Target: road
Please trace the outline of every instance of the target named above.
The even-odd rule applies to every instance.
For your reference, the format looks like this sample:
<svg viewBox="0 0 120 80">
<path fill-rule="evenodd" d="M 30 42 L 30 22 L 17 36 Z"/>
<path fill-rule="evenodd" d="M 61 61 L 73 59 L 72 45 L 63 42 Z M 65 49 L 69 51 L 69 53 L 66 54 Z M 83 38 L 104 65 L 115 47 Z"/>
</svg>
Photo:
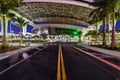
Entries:
<svg viewBox="0 0 120 80">
<path fill-rule="evenodd" d="M 7 71 L 0 75 L 0 80 L 120 80 L 117 78 L 120 78 L 120 75 L 114 73 L 101 65 L 93 59 L 92 59 L 87 55 L 77 50 L 70 46 L 64 46 L 60 47 L 56 46 L 49 46 L 43 50 L 38 52 L 34 55 L 28 59 Z"/>
<path fill-rule="evenodd" d="M 84 55 L 83 53 L 76 50 L 69 46 L 65 46 L 64 48 L 63 46 L 63 51 L 64 55 L 63 53 L 65 64 L 66 72 L 67 76 L 67 80 L 115 80 L 120 76 L 118 76 L 114 74 L 110 71 L 106 70 L 107 69 L 103 67 L 100 65 L 96 63 L 98 62 L 96 62 L 88 57 L 89 56 Z"/>
<path fill-rule="evenodd" d="M 37 52 L 37 54 L 32 56 L 32 57 L 20 64 L 12 68 L 4 73 L 5 74 L 0 75 L 0 80 L 56 80 L 57 64 L 58 47 L 59 46 L 49 46 L 49 47 L 41 51 Z"/>
</svg>

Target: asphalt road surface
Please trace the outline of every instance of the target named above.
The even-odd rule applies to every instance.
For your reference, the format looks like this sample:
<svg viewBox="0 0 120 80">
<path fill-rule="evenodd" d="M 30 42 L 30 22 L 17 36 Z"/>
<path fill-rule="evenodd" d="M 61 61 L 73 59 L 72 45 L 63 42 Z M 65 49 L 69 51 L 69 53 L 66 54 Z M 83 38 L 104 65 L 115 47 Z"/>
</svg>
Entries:
<svg viewBox="0 0 120 80">
<path fill-rule="evenodd" d="M 119 80 L 120 76 L 119 73 L 114 74 L 113 72 L 102 66 L 93 59 L 93 60 L 88 57 L 90 56 L 85 55 L 81 52 L 78 51 L 70 46 L 64 46 L 60 47 L 56 46 L 50 46 L 45 49 L 41 51 L 40 51 L 35 55 L 28 59 L 22 63 L 12 68 L 1 75 L 0 76 L 0 80 Z"/>
<path fill-rule="evenodd" d="M 116 79 L 120 77 L 120 76 L 115 74 L 108 70 L 104 67 L 103 67 L 93 60 L 91 60 L 87 55 L 86 57 L 83 53 L 76 50 L 69 46 L 64 46 L 63 49 L 63 53 L 65 65 L 67 80 L 118 80 Z"/>
<path fill-rule="evenodd" d="M 0 80 L 56 80 L 57 64 L 58 47 L 59 46 L 49 46 L 49 47 L 39 52 L 35 55 L 30 58 L 22 63 L 14 67 L 8 71 L 1 75 L 0 76 Z"/>
</svg>

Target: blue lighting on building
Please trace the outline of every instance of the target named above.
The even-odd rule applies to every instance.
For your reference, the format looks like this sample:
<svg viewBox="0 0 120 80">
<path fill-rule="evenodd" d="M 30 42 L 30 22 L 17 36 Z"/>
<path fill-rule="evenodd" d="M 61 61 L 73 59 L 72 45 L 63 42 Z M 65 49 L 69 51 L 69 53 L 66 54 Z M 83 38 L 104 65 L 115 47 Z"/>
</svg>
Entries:
<svg viewBox="0 0 120 80">
<path fill-rule="evenodd" d="M 115 25 L 115 30 L 116 30 L 120 29 L 120 20 L 117 20 L 116 24 Z M 99 31 L 100 30 L 104 29 L 103 28 L 103 25 L 100 25 Z M 108 29 L 108 25 L 106 25 L 106 31 Z M 112 28 L 112 23 L 111 25 L 111 30 Z"/>
<path fill-rule="evenodd" d="M 36 24 L 55 24 L 57 23 L 51 22 L 33 22 Z M 89 26 L 77 24 L 68 24 L 71 25 L 80 27 L 87 28 Z"/>
<path fill-rule="evenodd" d="M 10 20 L 8 23 L 8 31 L 6 32 L 10 33 L 10 31 L 11 31 L 15 34 L 19 34 L 20 30 L 21 29 L 17 26 L 13 24 L 10 23 Z M 32 33 L 31 32 L 33 28 L 34 27 L 28 24 L 27 27 L 26 32 Z M 11 24 L 11 26 L 9 25 Z M 10 30 L 10 29 L 11 29 L 12 30 Z"/>
</svg>

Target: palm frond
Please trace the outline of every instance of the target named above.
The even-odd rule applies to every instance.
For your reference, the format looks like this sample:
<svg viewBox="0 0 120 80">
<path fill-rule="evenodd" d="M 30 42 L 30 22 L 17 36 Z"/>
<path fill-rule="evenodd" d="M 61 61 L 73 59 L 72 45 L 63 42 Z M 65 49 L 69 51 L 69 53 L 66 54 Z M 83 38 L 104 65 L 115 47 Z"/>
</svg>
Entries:
<svg viewBox="0 0 120 80">
<path fill-rule="evenodd" d="M 17 17 L 16 20 L 13 21 L 14 24 L 21 28 L 25 26 L 25 25 L 29 23 L 30 22 L 28 22 L 24 19 L 21 17 Z"/>
</svg>

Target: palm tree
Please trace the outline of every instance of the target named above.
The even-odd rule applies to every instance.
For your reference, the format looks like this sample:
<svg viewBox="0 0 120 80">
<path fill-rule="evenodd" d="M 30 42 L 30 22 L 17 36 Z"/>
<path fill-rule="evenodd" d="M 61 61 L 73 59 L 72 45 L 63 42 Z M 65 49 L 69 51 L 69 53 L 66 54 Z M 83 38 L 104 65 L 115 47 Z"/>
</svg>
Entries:
<svg viewBox="0 0 120 80">
<path fill-rule="evenodd" d="M 81 41 L 82 31 L 79 31 L 78 33 L 79 39 L 79 43 Z"/>
<path fill-rule="evenodd" d="M 111 41 L 110 30 L 110 14 L 108 14 L 106 18 L 106 22 L 108 26 L 107 33 L 108 31 L 108 43 L 109 45 Z"/>
<path fill-rule="evenodd" d="M 111 15 L 112 21 L 112 33 L 111 46 L 112 49 L 115 48 L 115 20 L 116 16 L 115 18 L 116 11 L 117 13 L 120 9 L 120 1 L 118 0 L 101 0 L 100 2 L 96 2 L 93 4 L 99 8 L 101 8 L 101 11 L 104 11 L 106 14 L 105 18 L 106 17 L 108 16 L 109 18 L 110 19 L 109 15 L 110 17 Z M 109 21 L 108 22 L 109 24 Z"/>
<path fill-rule="evenodd" d="M 8 13 L 8 18 L 10 22 L 10 44 L 12 43 L 11 36 L 12 38 L 11 33 L 12 30 L 11 25 L 12 20 L 16 15 L 14 13 L 10 13 L 9 15 Z"/>
<path fill-rule="evenodd" d="M 26 20 L 21 17 L 17 17 L 16 20 L 15 20 L 12 22 L 20 28 L 20 35 L 21 37 L 20 42 L 22 45 L 22 40 L 23 42 L 22 37 L 23 37 L 22 30 L 24 26 L 28 23 Z"/>
<path fill-rule="evenodd" d="M 111 13 L 112 23 L 112 33 L 111 46 L 112 49 L 116 47 L 115 42 L 116 42 L 115 39 L 115 21 L 116 17 L 115 14 L 119 11 L 120 7 L 120 1 L 118 0 L 111 0 L 113 1 L 109 0 L 106 0 L 108 4 L 107 5 L 108 12 Z"/>
<path fill-rule="evenodd" d="M 96 30 L 94 34 L 96 35 L 96 41 L 97 41 L 99 36 L 97 36 L 99 32 L 100 21 L 98 19 L 99 17 L 95 15 L 95 16 L 89 23 L 94 26 L 95 26 L 95 30 Z M 91 14 L 91 16 L 92 16 L 92 15 Z"/>
<path fill-rule="evenodd" d="M 3 41 L 2 48 L 6 48 L 7 46 L 6 33 L 6 24 L 5 26 L 6 17 L 10 12 L 10 10 L 16 10 L 16 8 L 20 6 L 22 2 L 22 0 L 8 0 L 10 1 L 6 0 L 0 0 L 0 14 L 2 14 L 3 26 Z"/>
<path fill-rule="evenodd" d="M 102 2 L 96 2 L 92 4 L 95 6 L 99 6 L 94 10 L 92 11 L 90 15 L 92 18 L 92 22 L 94 23 L 98 23 L 100 21 L 104 22 L 103 23 L 103 31 L 102 29 L 103 33 L 103 40 L 102 45 L 105 46 L 106 46 L 106 9 L 103 9 L 103 5 L 104 6 L 106 5 Z M 101 6 L 102 5 L 102 8 Z"/>
</svg>

